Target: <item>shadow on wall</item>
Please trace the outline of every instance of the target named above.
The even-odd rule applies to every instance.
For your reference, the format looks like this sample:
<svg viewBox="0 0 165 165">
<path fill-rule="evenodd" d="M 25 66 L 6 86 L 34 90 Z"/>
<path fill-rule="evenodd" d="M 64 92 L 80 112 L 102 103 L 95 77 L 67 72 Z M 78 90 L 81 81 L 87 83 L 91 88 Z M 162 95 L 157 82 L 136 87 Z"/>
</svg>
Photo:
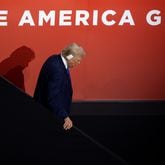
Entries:
<svg viewBox="0 0 165 165">
<path fill-rule="evenodd" d="M 9 57 L 0 62 L 0 75 L 1 75 L 7 79 L 11 82 L 16 86 L 24 91 L 25 91 L 24 77 L 23 70 L 27 67 L 28 67 L 29 62 L 30 62 L 35 58 L 35 54 L 33 50 L 32 50 L 26 46 L 22 46 L 13 51 Z"/>
</svg>

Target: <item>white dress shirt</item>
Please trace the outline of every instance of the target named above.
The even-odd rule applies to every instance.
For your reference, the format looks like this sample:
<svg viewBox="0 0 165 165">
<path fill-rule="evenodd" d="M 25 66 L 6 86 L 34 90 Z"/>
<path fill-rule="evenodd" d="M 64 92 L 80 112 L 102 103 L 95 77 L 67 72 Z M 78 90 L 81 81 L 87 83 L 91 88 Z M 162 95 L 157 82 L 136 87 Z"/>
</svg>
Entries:
<svg viewBox="0 0 165 165">
<path fill-rule="evenodd" d="M 67 61 L 66 60 L 62 55 L 61 53 L 61 57 L 63 62 L 66 69 L 68 69 Z"/>
</svg>

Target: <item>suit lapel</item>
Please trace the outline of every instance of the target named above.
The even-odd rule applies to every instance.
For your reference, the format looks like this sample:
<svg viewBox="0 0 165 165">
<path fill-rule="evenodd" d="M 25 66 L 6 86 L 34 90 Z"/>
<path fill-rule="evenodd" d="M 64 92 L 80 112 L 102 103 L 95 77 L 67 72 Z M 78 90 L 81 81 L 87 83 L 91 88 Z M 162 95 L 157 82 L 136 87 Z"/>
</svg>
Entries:
<svg viewBox="0 0 165 165">
<path fill-rule="evenodd" d="M 67 69 L 66 69 L 61 57 L 60 53 L 58 56 L 58 59 L 60 63 L 61 69 L 63 69 L 65 74 L 66 79 L 68 86 L 70 88 L 71 94 L 73 92 L 71 79 L 70 74 L 71 73 L 68 73 Z"/>
</svg>

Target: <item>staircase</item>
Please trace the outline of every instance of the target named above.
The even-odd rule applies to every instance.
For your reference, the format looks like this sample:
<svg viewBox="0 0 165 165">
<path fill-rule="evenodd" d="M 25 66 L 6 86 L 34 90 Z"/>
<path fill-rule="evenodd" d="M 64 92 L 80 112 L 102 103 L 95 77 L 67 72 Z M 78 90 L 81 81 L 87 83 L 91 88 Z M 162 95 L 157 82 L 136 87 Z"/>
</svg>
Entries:
<svg viewBox="0 0 165 165">
<path fill-rule="evenodd" d="M 56 118 L 46 109 L 39 104 L 34 101 L 33 98 L 23 92 L 17 88 L 12 84 L 2 77 L 0 77 L 0 135 L 0 164 L 16 164 L 21 163 L 22 165 L 27 164 L 31 165 L 32 164 L 72 164 L 105 164 L 120 165 L 127 164 L 123 159 L 116 155 L 108 148 L 101 144 L 99 142 L 88 135 L 75 126 L 69 131 L 64 131 L 62 128 L 62 123 Z"/>
</svg>

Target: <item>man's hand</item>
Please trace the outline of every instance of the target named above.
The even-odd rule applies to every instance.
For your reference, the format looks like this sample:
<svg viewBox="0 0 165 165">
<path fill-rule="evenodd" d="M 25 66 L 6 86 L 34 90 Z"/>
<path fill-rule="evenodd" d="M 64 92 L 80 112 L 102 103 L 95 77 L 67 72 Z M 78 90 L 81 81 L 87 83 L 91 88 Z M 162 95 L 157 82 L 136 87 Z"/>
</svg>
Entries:
<svg viewBox="0 0 165 165">
<path fill-rule="evenodd" d="M 67 116 L 64 120 L 64 123 L 63 128 L 66 130 L 70 129 L 73 125 L 73 124 L 70 118 L 68 117 Z"/>
</svg>

